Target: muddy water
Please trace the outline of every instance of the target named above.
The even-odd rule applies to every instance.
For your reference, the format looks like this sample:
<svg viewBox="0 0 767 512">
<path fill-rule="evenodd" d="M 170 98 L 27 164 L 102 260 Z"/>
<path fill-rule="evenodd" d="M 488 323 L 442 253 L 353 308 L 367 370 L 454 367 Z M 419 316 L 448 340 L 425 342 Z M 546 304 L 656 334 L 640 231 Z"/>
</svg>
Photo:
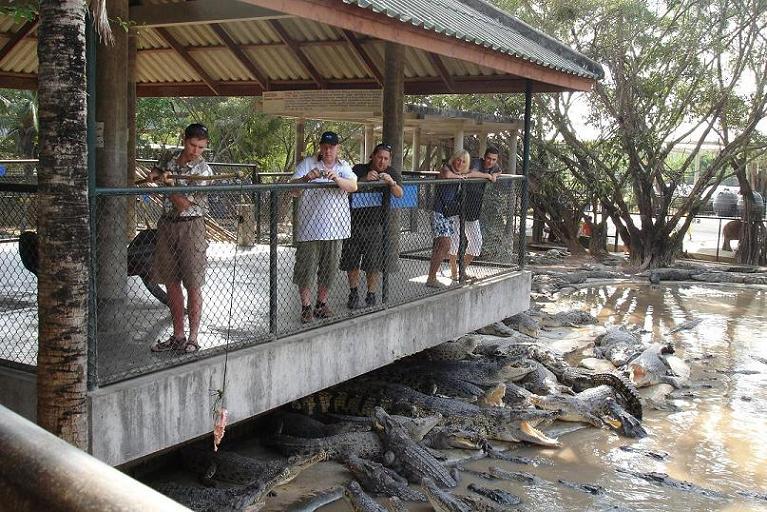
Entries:
<svg viewBox="0 0 767 512">
<path fill-rule="evenodd" d="M 692 385 L 668 400 L 666 410 L 646 408 L 643 424 L 649 435 L 641 440 L 622 438 L 610 431 L 557 422 L 550 432 L 559 433 L 562 449 L 512 448 L 514 454 L 535 459 L 535 465 L 520 465 L 489 459 L 465 463 L 466 468 L 485 470 L 490 466 L 532 473 L 545 481 L 534 486 L 502 481 L 490 482 L 464 472 L 459 493 L 471 482 L 512 491 L 524 500 L 518 510 L 541 511 L 603 510 L 650 511 L 704 511 L 767 510 L 767 500 L 739 497 L 738 490 L 767 494 L 767 289 L 705 285 L 687 285 L 658 287 L 621 285 L 586 289 L 546 307 L 551 312 L 574 307 L 590 310 L 603 325 L 632 324 L 646 330 L 645 340 L 671 340 L 677 349 L 677 355 L 690 365 Z M 268 510 L 284 510 L 287 502 L 310 490 L 330 487 L 349 478 L 339 465 L 327 463 L 307 471 L 269 503 Z M 706 494 L 663 487 L 617 471 L 617 467 L 642 472 L 661 472 L 714 492 Z M 601 327 L 545 332 L 551 344 L 576 346 L 601 331 Z M 598 496 L 563 486 L 558 480 L 595 484 L 605 489 Z M 692 319 L 704 320 L 695 328 L 668 335 L 675 326 Z M 326 512 L 351 510 L 343 501 L 319 509 Z M 623 446 L 652 450 L 661 460 L 636 452 L 623 451 Z M 428 505 L 411 505 L 413 511 L 432 510 Z M 657 389 L 642 391 L 647 396 L 663 394 Z"/>
</svg>

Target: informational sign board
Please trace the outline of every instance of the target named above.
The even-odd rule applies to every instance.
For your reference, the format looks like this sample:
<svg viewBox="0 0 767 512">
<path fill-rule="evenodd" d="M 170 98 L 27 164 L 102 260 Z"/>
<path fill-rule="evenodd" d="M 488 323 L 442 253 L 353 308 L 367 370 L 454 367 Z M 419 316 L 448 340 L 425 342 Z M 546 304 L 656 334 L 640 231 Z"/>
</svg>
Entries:
<svg viewBox="0 0 767 512">
<path fill-rule="evenodd" d="M 270 114 L 312 118 L 310 117 L 314 114 L 346 113 L 381 115 L 382 95 L 381 90 L 299 90 L 295 91 L 264 91 L 262 96 L 263 102 L 263 112 Z"/>
</svg>

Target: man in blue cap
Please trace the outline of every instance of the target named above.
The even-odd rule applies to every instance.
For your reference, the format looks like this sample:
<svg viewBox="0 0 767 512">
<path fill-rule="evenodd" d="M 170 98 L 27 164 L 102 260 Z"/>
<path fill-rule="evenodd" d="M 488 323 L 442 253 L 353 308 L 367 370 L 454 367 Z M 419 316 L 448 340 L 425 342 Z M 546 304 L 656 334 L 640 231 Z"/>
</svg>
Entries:
<svg viewBox="0 0 767 512">
<path fill-rule="evenodd" d="M 306 324 L 315 318 L 327 318 L 334 315 L 328 304 L 328 292 L 336 273 L 339 257 L 340 241 L 351 236 L 351 219 L 348 194 L 357 191 L 357 178 L 348 163 L 338 158 L 339 144 L 338 134 L 327 130 L 320 136 L 320 150 L 318 155 L 309 156 L 297 165 L 290 183 L 334 183 L 335 187 L 302 189 L 294 193 L 298 196 L 297 224 L 295 231 L 297 247 L 292 281 L 298 286 L 302 308 L 301 321 Z M 317 282 L 317 300 L 313 310 L 311 304 L 311 285 L 315 275 Z"/>
</svg>

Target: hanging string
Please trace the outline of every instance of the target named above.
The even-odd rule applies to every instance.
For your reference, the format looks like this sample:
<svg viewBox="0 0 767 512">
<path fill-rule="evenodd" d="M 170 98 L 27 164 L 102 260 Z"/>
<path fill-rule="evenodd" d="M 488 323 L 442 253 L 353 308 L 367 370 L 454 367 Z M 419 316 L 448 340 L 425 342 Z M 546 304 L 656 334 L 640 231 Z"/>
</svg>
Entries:
<svg viewBox="0 0 767 512">
<path fill-rule="evenodd" d="M 235 241 L 235 247 L 233 261 L 232 279 L 230 290 L 230 299 L 225 347 L 225 355 L 221 388 L 215 390 L 211 388 L 211 395 L 216 397 L 213 406 L 213 423 L 214 427 L 213 432 L 213 450 L 216 452 L 225 432 L 225 428 L 228 420 L 228 411 L 225 407 L 225 396 L 227 380 L 228 363 L 229 347 L 233 312 L 234 294 L 236 280 L 238 249 L 239 244 Z M 243 180 L 240 180 L 240 197 L 242 197 L 244 190 L 244 185 Z M 237 221 L 238 228 L 244 221 L 242 216 L 238 214 Z"/>
</svg>

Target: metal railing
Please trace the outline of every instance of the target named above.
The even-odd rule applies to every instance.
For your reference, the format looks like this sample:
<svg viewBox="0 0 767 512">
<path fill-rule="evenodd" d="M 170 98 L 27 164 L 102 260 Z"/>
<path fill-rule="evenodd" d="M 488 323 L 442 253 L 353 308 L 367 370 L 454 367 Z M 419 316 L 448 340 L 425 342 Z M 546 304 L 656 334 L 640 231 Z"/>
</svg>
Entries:
<svg viewBox="0 0 767 512">
<path fill-rule="evenodd" d="M 71 445 L 10 410 L 0 405 L 0 456 L 4 462 L 0 470 L 3 493 L 3 510 L 26 511 L 64 511 L 101 510 L 182 512 L 189 510 L 156 491 Z"/>
<path fill-rule="evenodd" d="M 96 189 L 92 198 L 95 331 L 91 367 L 93 384 L 99 386 L 242 347 L 268 342 L 287 335 L 424 298 L 443 291 L 425 286 L 432 249 L 435 198 L 447 188 L 453 188 L 459 204 L 454 228 L 465 235 L 458 238 L 458 271 L 466 280 L 481 279 L 516 270 L 519 245 L 519 194 L 522 178 L 508 176 L 493 184 L 477 180 L 412 179 L 403 181 L 404 197 L 395 199 L 381 184 L 359 182 L 359 193 L 342 198 L 347 214 L 333 210 L 325 219 L 328 225 L 349 223 L 351 240 L 339 241 L 329 254 L 331 263 L 308 270 L 295 263 L 300 248 L 298 229 L 308 213 L 300 208 L 306 195 L 340 192 L 334 185 L 277 183 L 213 185 L 194 187 Z M 152 344 L 173 335 L 172 318 L 166 305 L 168 297 L 161 272 L 157 271 L 157 228 L 163 212 L 163 200 L 169 193 L 203 194 L 208 205 L 205 221 L 206 247 L 201 251 L 206 259 L 201 282 L 202 311 L 198 340 L 200 350 L 193 353 L 173 351 L 151 352 Z M 36 278 L 21 253 L 33 254 L 34 234 L 27 234 L 17 243 L 1 244 L 0 278 L 3 292 L 0 314 L 4 328 L 0 343 L 0 362 L 33 368 L 36 362 L 37 338 Z M 297 282 L 308 281 L 314 311 L 318 270 L 328 282 L 328 310 L 303 323 Z M 350 305 L 347 269 L 355 258 L 362 268 L 359 281 L 359 302 Z M 452 280 L 449 264 L 443 263 L 436 279 L 449 289 L 463 284 Z M 163 261 L 176 260 L 195 247 L 173 245 Z M 480 253 L 468 268 L 459 268 L 466 250 Z M 374 275 L 375 298 L 367 297 L 367 270 Z M 285 179 L 284 173 L 261 173 L 261 179 Z M 37 194 L 27 189 L 17 193 L 32 202 Z M 477 248 L 476 225 L 484 242 Z M 473 186 L 482 190 L 482 194 L 466 193 Z M 11 231 L 17 236 L 24 231 L 18 226 Z M 300 191 L 303 197 L 295 201 L 293 194 Z"/>
</svg>

